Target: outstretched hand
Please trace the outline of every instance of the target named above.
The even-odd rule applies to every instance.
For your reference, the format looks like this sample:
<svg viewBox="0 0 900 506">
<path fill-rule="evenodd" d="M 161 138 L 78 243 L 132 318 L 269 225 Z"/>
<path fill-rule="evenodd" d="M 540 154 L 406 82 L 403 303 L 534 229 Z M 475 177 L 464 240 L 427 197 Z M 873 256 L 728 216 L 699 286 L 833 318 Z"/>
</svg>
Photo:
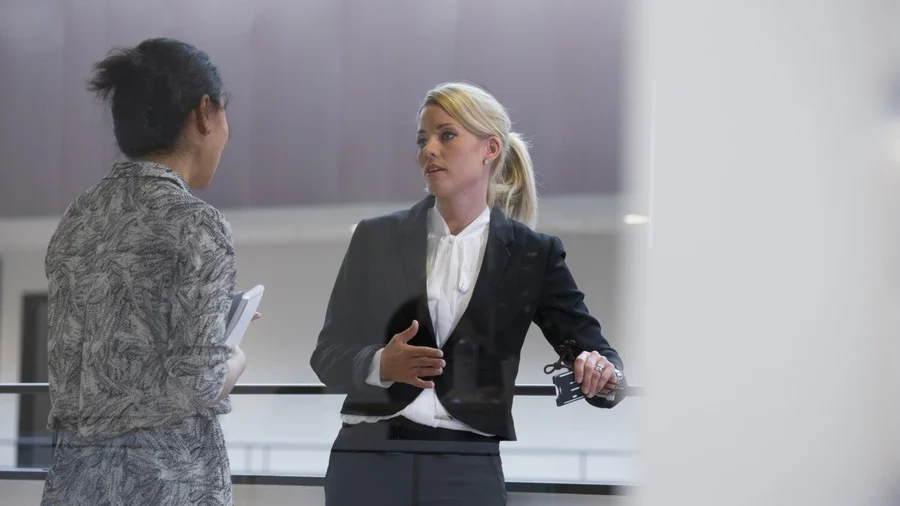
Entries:
<svg viewBox="0 0 900 506">
<path fill-rule="evenodd" d="M 410 327 L 394 336 L 384 349 L 381 355 L 380 373 L 382 382 L 399 382 L 425 389 L 434 387 L 433 381 L 426 381 L 420 378 L 441 375 L 446 364 L 442 359 L 443 353 L 440 349 L 430 347 L 414 346 L 407 344 L 417 334 L 419 326 L 418 321 L 414 320 Z"/>
</svg>

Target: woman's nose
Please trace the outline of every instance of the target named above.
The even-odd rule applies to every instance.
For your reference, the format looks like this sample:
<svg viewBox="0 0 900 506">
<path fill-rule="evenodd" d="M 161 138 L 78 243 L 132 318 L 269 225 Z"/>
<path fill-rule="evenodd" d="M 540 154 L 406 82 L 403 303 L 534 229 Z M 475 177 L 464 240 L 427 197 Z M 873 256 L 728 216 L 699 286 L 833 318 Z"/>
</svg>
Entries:
<svg viewBox="0 0 900 506">
<path fill-rule="evenodd" d="M 439 144 L 434 138 L 428 141 L 425 147 L 424 152 L 429 159 L 433 159 L 433 158 L 437 157 L 438 152 Z"/>
</svg>

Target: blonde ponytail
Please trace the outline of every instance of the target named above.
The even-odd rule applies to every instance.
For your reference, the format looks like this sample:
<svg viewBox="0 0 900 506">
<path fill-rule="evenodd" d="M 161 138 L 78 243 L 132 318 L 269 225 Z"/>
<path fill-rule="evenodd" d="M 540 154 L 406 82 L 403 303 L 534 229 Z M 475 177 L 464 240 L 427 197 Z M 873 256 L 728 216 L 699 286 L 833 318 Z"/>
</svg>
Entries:
<svg viewBox="0 0 900 506">
<path fill-rule="evenodd" d="M 508 217 L 534 229 L 537 221 L 538 199 L 533 164 L 526 143 L 520 134 L 511 131 L 511 121 L 505 108 L 489 93 L 476 85 L 460 82 L 443 83 L 429 91 L 420 107 L 420 111 L 430 104 L 439 106 L 469 131 L 482 138 L 494 136 L 500 139 L 503 149 L 492 165 L 486 198 L 489 206 L 499 208 Z"/>
<path fill-rule="evenodd" d="M 498 161 L 499 168 L 495 169 L 488 189 L 488 205 L 501 209 L 507 217 L 520 222 L 531 228 L 535 227 L 537 221 L 538 201 L 533 165 L 526 142 L 519 133 L 510 132 L 508 136 L 506 153 Z"/>
</svg>

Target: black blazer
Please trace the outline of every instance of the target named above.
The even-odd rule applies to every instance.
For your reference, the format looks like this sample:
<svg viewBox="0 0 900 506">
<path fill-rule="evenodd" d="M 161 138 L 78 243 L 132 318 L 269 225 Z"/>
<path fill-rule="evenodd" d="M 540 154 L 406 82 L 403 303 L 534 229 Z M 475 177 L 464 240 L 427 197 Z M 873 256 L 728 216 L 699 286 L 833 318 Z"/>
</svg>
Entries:
<svg viewBox="0 0 900 506">
<path fill-rule="evenodd" d="M 501 211 L 493 208 L 484 259 L 466 311 L 442 348 L 446 365 L 442 375 L 432 378 L 438 398 L 452 416 L 481 431 L 494 434 L 501 440 L 516 440 L 511 412 L 515 382 L 523 341 L 532 322 L 537 324 L 554 347 L 566 340 L 575 340 L 575 356 L 582 351 L 598 351 L 620 370 L 624 370 L 619 356 L 603 336 L 598 321 L 590 315 L 565 261 L 565 252 L 558 238 L 534 232 L 522 224 L 506 218 Z M 341 413 L 384 417 L 401 411 L 419 395 L 422 389 L 398 382 L 386 389 L 365 384 L 374 354 L 396 334 L 406 329 L 414 318 L 421 323 L 410 345 L 437 347 L 427 303 L 425 273 L 428 210 L 435 204 L 431 195 L 408 210 L 362 221 L 356 228 L 336 280 L 327 309 L 325 323 L 309 363 L 322 382 L 336 391 L 347 394 Z M 611 402 L 597 396 L 587 401 L 598 407 L 612 407 L 621 400 L 621 395 Z M 556 358 L 555 352 L 548 349 L 548 363 Z"/>
</svg>

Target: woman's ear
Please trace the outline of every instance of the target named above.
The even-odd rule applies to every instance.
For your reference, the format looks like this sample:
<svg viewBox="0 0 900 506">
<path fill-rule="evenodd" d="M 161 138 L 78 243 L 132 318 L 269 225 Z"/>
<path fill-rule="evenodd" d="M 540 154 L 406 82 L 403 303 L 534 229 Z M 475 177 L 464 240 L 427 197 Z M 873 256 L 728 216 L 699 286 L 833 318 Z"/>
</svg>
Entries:
<svg viewBox="0 0 900 506">
<path fill-rule="evenodd" d="M 484 157 L 492 162 L 497 159 L 500 155 L 502 150 L 502 143 L 497 136 L 492 136 L 487 139 L 487 149 Z"/>
<path fill-rule="evenodd" d="M 212 125 L 213 119 L 216 109 L 209 96 L 210 95 L 203 95 L 197 108 L 195 109 L 194 114 L 197 130 L 202 136 L 206 136 L 210 134 L 212 130 Z"/>
</svg>

